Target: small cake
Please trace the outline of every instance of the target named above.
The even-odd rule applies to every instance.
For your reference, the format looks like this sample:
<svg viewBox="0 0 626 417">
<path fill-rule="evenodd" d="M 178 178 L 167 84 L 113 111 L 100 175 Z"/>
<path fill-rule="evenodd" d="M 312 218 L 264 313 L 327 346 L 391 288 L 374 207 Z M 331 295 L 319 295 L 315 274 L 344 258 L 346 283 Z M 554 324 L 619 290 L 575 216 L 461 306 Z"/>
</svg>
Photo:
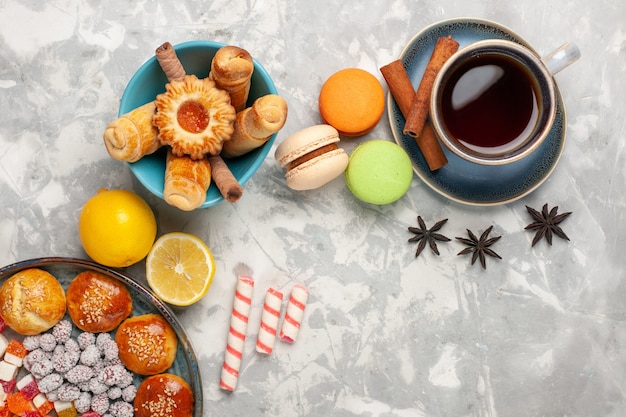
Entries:
<svg viewBox="0 0 626 417">
<path fill-rule="evenodd" d="M 61 285 L 55 277 L 42 269 L 30 268 L 18 272 L 6 280 L 0 289 L 0 315 L 9 327 L 18 333 L 25 335 L 35 335 L 47 331 L 64 317 L 66 310 L 66 300 L 65 293 Z"/>
<path fill-rule="evenodd" d="M 145 314 L 126 319 L 118 328 L 115 338 L 119 351 L 119 356 L 123 364 L 130 370 L 141 375 L 153 375 L 164 372 L 172 365 L 175 359 L 178 344 L 177 337 L 172 327 L 160 314 Z"/>
<path fill-rule="evenodd" d="M 234 123 L 236 116 L 235 110 L 231 103 L 228 93 L 216 87 L 214 82 L 208 78 L 199 79 L 194 75 L 187 75 L 181 80 L 173 80 L 166 85 L 166 92 L 158 95 L 156 99 L 157 112 L 153 117 L 153 123 L 159 131 L 158 136 L 162 145 L 170 145 L 173 153 L 178 156 L 188 155 L 193 159 L 203 159 L 207 154 L 216 155 L 221 152 L 224 141 L 229 140 L 234 130 Z"/>
<path fill-rule="evenodd" d="M 115 329 L 132 311 L 132 297 L 124 284 L 99 272 L 93 271 L 84 271 L 77 275 L 68 287 L 66 296 L 67 300 L 67 307 L 70 317 L 76 326 L 84 331 L 94 333 L 109 332 Z"/>
<path fill-rule="evenodd" d="M 193 415 L 194 398 L 193 393 L 188 383 L 176 375 L 172 374 L 161 374 L 148 377 L 138 387 L 134 402 L 134 412 L 135 417 L 148 417 L 157 416 L 180 417 L 189 417 Z"/>
<path fill-rule="evenodd" d="M 375 127 L 381 118 L 384 110 L 384 93 L 381 83 L 370 73 L 364 70 L 356 68 L 346 68 L 330 76 L 322 86 L 319 97 L 319 108 L 321 116 L 326 123 L 336 128 L 342 136 L 360 136 L 366 134 Z"/>
<path fill-rule="evenodd" d="M 371 140 L 360 144 L 350 154 L 348 166 L 344 174 L 346 183 L 352 194 L 360 200 L 371 204 L 382 205 L 391 203 L 399 199 L 409 190 L 413 176 L 413 170 L 411 160 L 405 151 L 398 145 L 392 142 L 383 140 Z"/>
</svg>

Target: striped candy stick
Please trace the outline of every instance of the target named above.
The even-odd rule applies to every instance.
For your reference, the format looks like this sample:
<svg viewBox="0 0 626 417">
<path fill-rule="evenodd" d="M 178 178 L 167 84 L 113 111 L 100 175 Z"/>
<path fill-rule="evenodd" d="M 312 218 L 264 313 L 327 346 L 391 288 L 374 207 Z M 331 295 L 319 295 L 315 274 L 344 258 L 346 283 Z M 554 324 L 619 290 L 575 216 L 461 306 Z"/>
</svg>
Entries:
<svg viewBox="0 0 626 417">
<path fill-rule="evenodd" d="M 244 275 L 238 277 L 233 304 L 230 327 L 228 335 L 225 356 L 220 381 L 220 388 L 230 391 L 234 391 L 237 383 L 243 352 L 254 284 L 253 278 Z"/>
<path fill-rule="evenodd" d="M 300 327 L 308 297 L 308 290 L 303 286 L 298 284 L 293 287 L 291 293 L 280 333 L 280 339 L 286 342 L 293 343 L 297 337 Z"/>
<path fill-rule="evenodd" d="M 272 353 L 277 332 L 278 324 L 280 317 L 280 311 L 283 297 L 283 293 L 273 288 L 269 288 L 267 291 L 264 303 L 263 310 L 261 317 L 261 322 L 256 345 L 257 352 L 268 354 Z"/>
</svg>

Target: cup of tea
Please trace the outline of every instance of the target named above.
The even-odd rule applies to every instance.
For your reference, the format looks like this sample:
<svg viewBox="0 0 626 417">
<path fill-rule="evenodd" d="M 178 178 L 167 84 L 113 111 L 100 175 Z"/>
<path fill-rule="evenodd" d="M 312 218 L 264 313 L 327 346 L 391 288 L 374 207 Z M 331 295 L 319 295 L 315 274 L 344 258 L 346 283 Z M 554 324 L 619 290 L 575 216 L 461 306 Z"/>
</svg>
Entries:
<svg viewBox="0 0 626 417">
<path fill-rule="evenodd" d="M 430 117 L 433 128 L 441 142 L 452 152 L 465 160 L 482 165 L 499 165 L 511 163 L 528 155 L 538 148 L 551 130 L 556 114 L 556 88 L 553 75 L 573 62 L 581 55 L 578 49 L 573 43 L 565 45 L 543 58 L 525 46 L 509 40 L 492 39 L 479 41 L 460 49 L 448 59 L 439 72 L 433 86 L 430 105 Z"/>
</svg>

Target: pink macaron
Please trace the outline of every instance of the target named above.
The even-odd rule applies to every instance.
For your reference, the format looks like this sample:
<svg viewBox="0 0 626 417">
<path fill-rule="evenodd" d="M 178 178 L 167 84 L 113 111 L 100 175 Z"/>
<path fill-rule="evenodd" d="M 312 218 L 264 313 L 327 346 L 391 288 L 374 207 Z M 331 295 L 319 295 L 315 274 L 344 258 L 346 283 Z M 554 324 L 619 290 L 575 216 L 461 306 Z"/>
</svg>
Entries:
<svg viewBox="0 0 626 417">
<path fill-rule="evenodd" d="M 308 127 L 297 132 L 286 138 L 276 149 L 275 158 L 282 167 L 286 168 L 286 182 L 289 187 L 295 190 L 309 190 L 319 188 L 341 175 L 348 165 L 349 157 L 338 145 L 340 138 L 337 130 L 329 125 L 321 124 Z"/>
</svg>

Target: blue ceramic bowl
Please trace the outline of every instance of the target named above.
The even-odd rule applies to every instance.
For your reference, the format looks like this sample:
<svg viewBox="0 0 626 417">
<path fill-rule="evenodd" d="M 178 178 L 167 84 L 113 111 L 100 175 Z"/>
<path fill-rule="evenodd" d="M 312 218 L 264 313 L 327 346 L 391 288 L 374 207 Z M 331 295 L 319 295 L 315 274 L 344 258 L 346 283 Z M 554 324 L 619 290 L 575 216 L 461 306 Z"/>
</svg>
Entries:
<svg viewBox="0 0 626 417">
<path fill-rule="evenodd" d="M 165 92 L 165 86 L 168 81 L 154 55 L 140 67 L 131 78 L 125 89 L 121 99 L 118 115 L 123 115 L 144 104 L 154 100 L 158 94 Z M 216 51 L 225 45 L 217 42 L 202 40 L 197 40 L 174 45 L 176 53 L 187 73 L 194 74 L 200 78 L 205 78 L 209 73 L 211 61 Z M 146 156 L 134 163 L 129 163 L 130 170 L 143 185 L 156 196 L 163 197 L 166 149 L 161 149 L 151 155 Z M 225 160 L 230 169 L 235 177 L 242 186 L 250 179 L 264 161 L 275 139 L 276 133 L 261 147 L 239 157 Z M 269 94 L 277 94 L 276 88 L 270 76 L 260 63 L 255 60 L 248 103 L 249 106 L 259 97 Z M 210 185 L 205 202 L 199 208 L 206 208 L 215 205 L 224 200 L 214 183 Z"/>
</svg>

